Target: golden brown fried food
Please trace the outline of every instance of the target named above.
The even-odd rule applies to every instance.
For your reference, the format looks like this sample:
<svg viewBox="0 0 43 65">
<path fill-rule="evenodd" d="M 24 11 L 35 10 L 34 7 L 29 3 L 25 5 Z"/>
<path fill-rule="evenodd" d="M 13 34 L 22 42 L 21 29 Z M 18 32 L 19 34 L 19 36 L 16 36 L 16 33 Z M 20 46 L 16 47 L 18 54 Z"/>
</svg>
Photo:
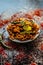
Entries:
<svg viewBox="0 0 43 65">
<path fill-rule="evenodd" d="M 33 39 L 38 32 L 39 28 L 40 28 L 38 24 L 34 22 L 32 21 L 34 20 L 28 20 L 24 18 L 17 18 L 19 19 L 15 20 L 12 22 L 7 26 L 7 30 L 9 34 L 9 36 L 12 40 L 15 39 L 22 40 L 22 41 L 26 40 Z"/>
</svg>

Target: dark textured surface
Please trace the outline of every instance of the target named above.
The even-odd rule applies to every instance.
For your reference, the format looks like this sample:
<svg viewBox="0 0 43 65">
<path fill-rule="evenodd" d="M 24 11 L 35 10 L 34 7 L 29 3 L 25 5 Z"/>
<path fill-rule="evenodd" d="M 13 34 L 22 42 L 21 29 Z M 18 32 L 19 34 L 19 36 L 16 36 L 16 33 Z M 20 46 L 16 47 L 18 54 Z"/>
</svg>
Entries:
<svg viewBox="0 0 43 65">
<path fill-rule="evenodd" d="M 0 64 L 2 65 L 6 62 L 7 64 L 7 62 L 12 64 L 10 65 L 28 65 L 29 63 L 29 65 L 33 62 L 34 64 L 34 62 L 39 65 L 43 65 L 43 49 L 40 48 L 43 43 L 43 32 L 41 32 L 38 38 L 32 42 L 27 43 L 25 44 L 15 43 L 8 40 L 7 41 L 11 43 L 8 43 L 12 45 L 12 49 L 6 49 L 5 46 L 4 48 L 2 44 L 2 54 L 0 54 Z M 0 48 L 1 50 L 1 45 Z"/>
</svg>

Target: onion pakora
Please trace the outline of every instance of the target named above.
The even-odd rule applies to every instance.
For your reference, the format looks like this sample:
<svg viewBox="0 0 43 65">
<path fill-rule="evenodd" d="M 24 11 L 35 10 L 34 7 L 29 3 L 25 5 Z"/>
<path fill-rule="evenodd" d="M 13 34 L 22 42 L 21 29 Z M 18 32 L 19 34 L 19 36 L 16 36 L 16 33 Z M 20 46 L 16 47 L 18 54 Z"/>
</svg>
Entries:
<svg viewBox="0 0 43 65">
<path fill-rule="evenodd" d="M 8 23 L 7 30 L 9 34 L 9 39 L 10 37 L 13 41 L 15 39 L 24 41 L 27 40 L 34 39 L 35 35 L 37 34 L 40 27 L 39 26 L 35 21 L 26 19 L 27 18 L 17 18 L 17 19 L 13 21 L 9 24 Z"/>
</svg>

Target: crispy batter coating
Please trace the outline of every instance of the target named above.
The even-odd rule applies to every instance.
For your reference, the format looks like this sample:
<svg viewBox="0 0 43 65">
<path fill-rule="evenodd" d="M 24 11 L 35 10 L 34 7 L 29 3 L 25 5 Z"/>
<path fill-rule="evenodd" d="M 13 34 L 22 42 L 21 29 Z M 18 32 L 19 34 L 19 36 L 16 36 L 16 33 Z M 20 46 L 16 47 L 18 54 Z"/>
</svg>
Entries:
<svg viewBox="0 0 43 65">
<path fill-rule="evenodd" d="M 36 23 L 31 23 L 33 22 L 26 20 L 28 19 L 22 18 L 18 18 L 15 23 L 14 21 L 13 24 L 11 23 L 7 26 L 7 30 L 9 34 L 9 37 L 12 39 L 16 39 L 24 41 L 25 40 L 33 39 L 34 37 L 38 32 L 37 32 L 39 29 L 39 25 Z M 28 26 L 30 27 L 26 27 L 31 29 L 29 29 L 23 28 L 25 27 Z M 17 23 L 20 22 L 21 22 L 22 20 L 22 23 Z M 26 24 L 23 23 L 24 21 L 25 23 Z M 24 27 L 24 25 L 25 25 L 25 26 Z"/>
</svg>

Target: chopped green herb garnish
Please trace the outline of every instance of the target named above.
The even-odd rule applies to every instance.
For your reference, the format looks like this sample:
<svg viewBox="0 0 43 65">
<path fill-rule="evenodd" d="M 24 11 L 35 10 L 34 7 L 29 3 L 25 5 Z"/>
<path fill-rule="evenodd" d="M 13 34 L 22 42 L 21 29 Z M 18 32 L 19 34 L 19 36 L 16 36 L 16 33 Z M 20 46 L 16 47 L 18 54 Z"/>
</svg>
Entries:
<svg viewBox="0 0 43 65">
<path fill-rule="evenodd" d="M 23 26 L 27 24 L 23 21 L 20 21 L 20 24 Z"/>
<path fill-rule="evenodd" d="M 31 34 L 33 32 L 31 31 L 22 31 L 24 32 L 20 32 L 20 34 Z"/>
<path fill-rule="evenodd" d="M 31 24 L 34 24 L 34 21 L 33 20 L 29 20 L 33 23 Z"/>
<path fill-rule="evenodd" d="M 13 21 L 13 22 L 10 23 L 12 24 L 19 24 L 20 22 Z"/>
</svg>

